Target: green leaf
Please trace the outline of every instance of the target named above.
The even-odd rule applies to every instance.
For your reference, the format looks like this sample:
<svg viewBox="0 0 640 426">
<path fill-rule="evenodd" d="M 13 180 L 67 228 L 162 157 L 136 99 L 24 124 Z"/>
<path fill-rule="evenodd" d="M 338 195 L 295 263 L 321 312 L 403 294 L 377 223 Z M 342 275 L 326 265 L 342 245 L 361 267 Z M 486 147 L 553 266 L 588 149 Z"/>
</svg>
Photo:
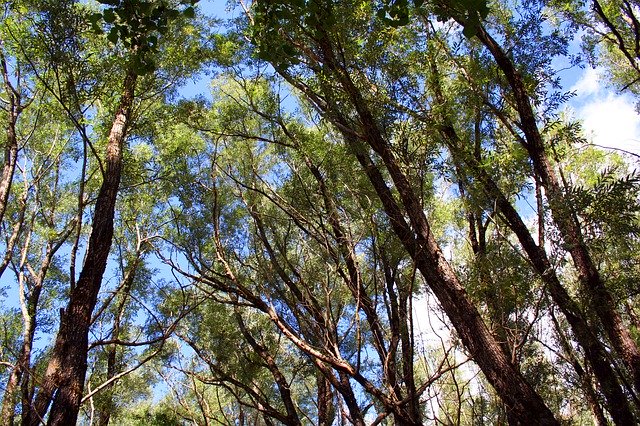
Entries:
<svg viewBox="0 0 640 426">
<path fill-rule="evenodd" d="M 105 9 L 103 15 L 105 22 L 110 23 L 110 24 L 115 22 L 116 17 L 113 9 Z"/>
<path fill-rule="evenodd" d="M 90 15 L 89 15 L 88 19 L 90 23 L 95 24 L 97 24 L 103 17 L 104 16 L 100 13 L 94 13 Z"/>
<path fill-rule="evenodd" d="M 158 42 L 158 38 L 156 36 L 152 35 L 151 34 L 148 38 L 147 36 L 147 43 L 150 47 L 154 47 L 157 43 Z"/>
<path fill-rule="evenodd" d="M 117 44 L 118 38 L 118 30 L 116 27 L 112 27 L 107 36 L 107 38 L 111 43 L 116 44 Z"/>
<path fill-rule="evenodd" d="M 183 11 L 183 15 L 187 18 L 189 18 L 191 19 L 195 17 L 195 11 L 194 7 L 190 7 L 192 6 L 188 7 Z"/>
</svg>

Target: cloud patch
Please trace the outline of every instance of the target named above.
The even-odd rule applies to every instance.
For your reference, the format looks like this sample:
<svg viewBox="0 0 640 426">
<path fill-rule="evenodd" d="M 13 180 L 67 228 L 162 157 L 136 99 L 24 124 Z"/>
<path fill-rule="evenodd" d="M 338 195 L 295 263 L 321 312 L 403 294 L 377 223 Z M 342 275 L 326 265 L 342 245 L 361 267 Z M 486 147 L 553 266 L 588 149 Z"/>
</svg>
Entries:
<svg viewBox="0 0 640 426">
<path fill-rule="evenodd" d="M 570 102 L 570 107 L 577 118 L 581 119 L 587 140 L 597 145 L 608 148 L 621 149 L 635 153 L 640 155 L 640 117 L 636 111 L 634 101 L 630 96 L 618 94 L 607 87 L 603 73 L 597 69 L 587 68 L 582 75 L 570 90 L 575 91 L 576 95 Z"/>
</svg>

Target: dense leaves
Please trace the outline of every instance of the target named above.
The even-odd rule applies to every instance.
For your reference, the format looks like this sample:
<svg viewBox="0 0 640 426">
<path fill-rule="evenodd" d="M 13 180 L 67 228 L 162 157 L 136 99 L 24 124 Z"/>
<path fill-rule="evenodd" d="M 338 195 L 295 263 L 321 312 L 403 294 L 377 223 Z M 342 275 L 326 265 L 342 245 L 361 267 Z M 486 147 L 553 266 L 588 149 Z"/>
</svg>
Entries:
<svg viewBox="0 0 640 426">
<path fill-rule="evenodd" d="M 633 2 L 503 1 L 320 0 L 231 2 L 223 21 L 206 18 L 208 2 L 156 0 L 105 0 L 94 2 L 15 0 L 5 7 L 0 26 L 0 102 L 4 152 L 0 191 L 0 378 L 3 392 L 1 424 L 120 424 L 124 425 L 237 424 L 345 425 L 386 424 L 635 424 L 640 418 L 640 291 L 640 180 L 636 159 L 592 147 L 580 124 L 563 111 L 572 96 L 563 85 L 560 67 L 605 64 L 617 89 L 637 93 L 637 7 Z M 180 86 L 200 77 L 196 97 L 186 98 Z"/>
</svg>

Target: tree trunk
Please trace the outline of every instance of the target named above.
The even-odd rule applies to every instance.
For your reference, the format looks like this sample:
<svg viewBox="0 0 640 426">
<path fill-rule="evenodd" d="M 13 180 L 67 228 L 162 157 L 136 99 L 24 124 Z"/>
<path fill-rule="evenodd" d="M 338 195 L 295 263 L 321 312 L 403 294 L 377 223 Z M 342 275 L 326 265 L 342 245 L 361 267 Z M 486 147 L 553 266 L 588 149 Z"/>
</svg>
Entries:
<svg viewBox="0 0 640 426">
<path fill-rule="evenodd" d="M 444 130 L 445 135 L 450 141 L 451 156 L 465 162 L 472 174 L 482 185 L 487 195 L 495 199 L 497 207 L 504 218 L 508 226 L 515 234 L 535 270 L 544 282 L 554 303 L 558 306 L 570 325 L 576 339 L 585 352 L 586 357 L 593 369 L 595 375 L 602 387 L 602 391 L 607 401 L 608 408 L 616 424 L 626 424 L 633 423 L 633 416 L 627 401 L 618 382 L 615 372 L 608 360 L 606 350 L 593 333 L 579 307 L 562 285 L 554 271 L 543 247 L 536 244 L 526 225 L 515 209 L 488 174 L 482 169 L 478 163 L 467 155 L 462 154 L 461 144 L 452 128 Z"/>
<path fill-rule="evenodd" d="M 410 255 L 449 318 L 472 357 L 513 414 L 528 424 L 552 425 L 559 424 L 541 398 L 511 363 L 489 330 L 436 243 L 423 209 L 407 178 L 382 135 L 374 118 L 366 103 L 347 72 L 335 57 L 326 33 L 321 33 L 319 44 L 325 71 L 334 76 L 349 99 L 358 118 L 358 128 L 353 128 L 347 119 L 334 109 L 325 110 L 326 115 L 342 132 L 368 177 L 383 205 L 394 231 Z M 400 205 L 388 187 L 378 165 L 377 167 L 359 145 L 363 142 L 374 150 L 381 159 L 400 197 Z M 326 99 L 332 99 L 333 93 L 324 92 Z M 409 219 L 410 225 L 406 222 L 405 217 Z"/>
<path fill-rule="evenodd" d="M 317 393 L 318 424 L 318 426 L 331 426 L 335 417 L 335 407 L 333 401 L 333 396 L 330 383 L 321 372 L 316 373 Z"/>
<path fill-rule="evenodd" d="M 506 77 L 513 92 L 522 127 L 526 140 L 523 144 L 533 163 L 535 170 L 547 192 L 551 213 L 572 258 L 583 290 L 587 297 L 590 307 L 598 316 L 608 337 L 633 378 L 635 388 L 640 393 L 640 351 L 616 308 L 614 300 L 604 283 L 591 257 L 588 249 L 583 239 L 582 232 L 574 211 L 565 196 L 555 172 L 546 154 L 544 143 L 537 126 L 536 118 L 520 74 L 510 59 L 494 39 L 481 27 L 476 35 L 487 48 Z"/>
<path fill-rule="evenodd" d="M 630 408 L 619 384 L 614 370 L 608 360 L 606 350 L 591 330 L 578 305 L 571 297 L 560 282 L 551 265 L 543 245 L 544 230 L 539 226 L 540 244 L 536 244 L 524 221 L 489 174 L 482 167 L 477 140 L 473 154 L 466 152 L 465 144 L 459 137 L 450 121 L 445 118 L 445 125 L 440 127 L 440 131 L 455 162 L 461 165 L 465 165 L 471 176 L 479 182 L 487 196 L 495 201 L 496 206 L 510 229 L 514 232 L 534 268 L 545 284 L 553 300 L 567 319 L 578 342 L 585 352 L 586 358 L 591 365 L 600 384 L 613 420 L 617 424 L 628 424 L 634 421 Z M 437 66 L 433 62 L 431 66 L 433 75 L 434 89 L 437 101 L 444 104 L 444 98 L 441 91 Z M 542 204 L 538 199 L 539 210 Z"/>
<path fill-rule="evenodd" d="M 253 349 L 263 360 L 266 366 L 271 373 L 278 389 L 282 402 L 285 407 L 287 414 L 287 424 L 294 426 L 301 426 L 302 424 L 295 407 L 291 394 L 291 390 L 288 382 L 278 367 L 274 358 L 267 348 L 256 341 L 245 326 L 243 319 L 240 313 L 236 310 L 234 314 L 237 323 L 243 336 Z"/>
<path fill-rule="evenodd" d="M 86 255 L 86 259 L 78 281 L 71 293 L 67 308 L 61 312 L 61 321 L 54 348 L 41 385 L 34 402 L 28 424 L 37 426 L 46 415 L 49 405 L 53 402 L 47 425 L 72 425 L 76 423 L 82 395 L 87 365 L 88 337 L 92 312 L 95 306 L 105 270 L 112 242 L 115 205 L 120 182 L 122 167 L 122 150 L 131 114 L 137 77 L 135 72 L 129 71 L 125 78 L 121 100 L 112 125 L 108 140 L 103 181 L 96 202 L 93 224 Z"/>
<path fill-rule="evenodd" d="M 6 142 L 4 148 L 4 162 L 2 172 L 0 179 L 0 223 L 2 222 L 6 209 L 17 161 L 18 149 L 18 144 L 16 130 L 17 120 L 23 109 L 21 94 L 12 84 L 9 76 L 7 64 L 4 54 L 0 51 L 0 64 L 6 93 L 8 97 L 6 132 Z"/>
</svg>

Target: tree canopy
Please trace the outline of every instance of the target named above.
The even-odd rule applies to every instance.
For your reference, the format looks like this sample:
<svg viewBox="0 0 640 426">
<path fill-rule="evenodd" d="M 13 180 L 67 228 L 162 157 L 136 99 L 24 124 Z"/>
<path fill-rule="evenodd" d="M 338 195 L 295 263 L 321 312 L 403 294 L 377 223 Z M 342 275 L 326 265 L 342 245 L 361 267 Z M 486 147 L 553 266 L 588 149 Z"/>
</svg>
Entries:
<svg viewBox="0 0 640 426">
<path fill-rule="evenodd" d="M 222 15 L 212 16 L 213 3 L 194 0 L 14 0 L 4 5 L 0 22 L 0 118 L 4 151 L 0 188 L 0 377 L 2 396 L 0 424 L 196 425 L 378 425 L 477 425 L 636 424 L 640 422 L 640 182 L 637 153 L 595 146 L 583 123 L 567 111 L 574 95 L 565 79 L 593 66 L 608 79 L 601 87 L 637 102 L 640 74 L 640 5 L 627 1 L 342 0 L 230 1 Z M 186 95 L 189 82 L 198 80 L 196 96 Z"/>
</svg>

